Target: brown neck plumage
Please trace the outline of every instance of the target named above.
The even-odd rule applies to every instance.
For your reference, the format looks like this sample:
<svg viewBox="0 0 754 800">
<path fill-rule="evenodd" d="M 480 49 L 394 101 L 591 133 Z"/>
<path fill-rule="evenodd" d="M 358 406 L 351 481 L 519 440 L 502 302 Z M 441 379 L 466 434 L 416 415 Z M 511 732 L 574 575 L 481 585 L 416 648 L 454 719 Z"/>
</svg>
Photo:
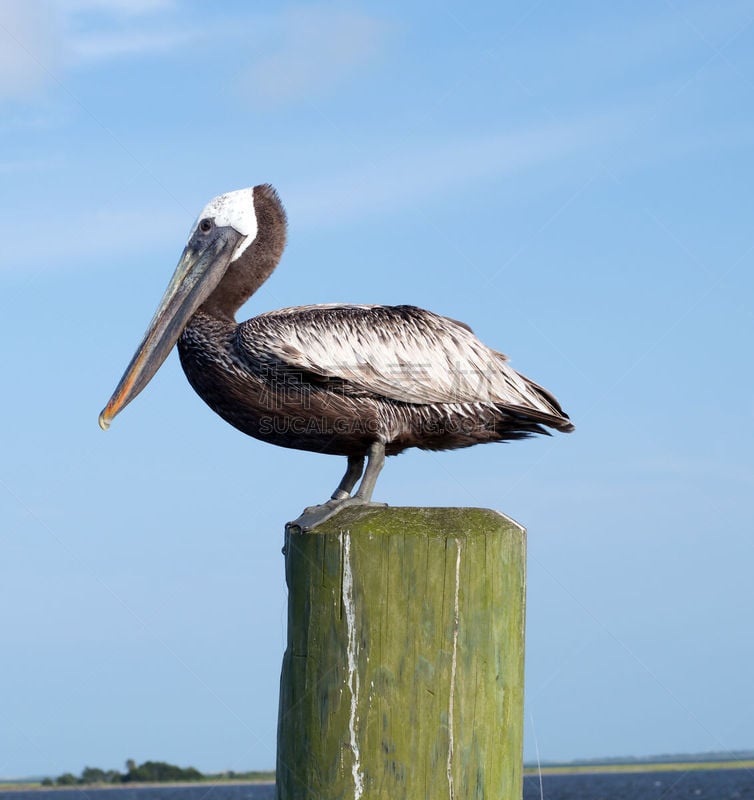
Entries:
<svg viewBox="0 0 754 800">
<path fill-rule="evenodd" d="M 254 187 L 254 202 L 258 228 L 256 238 L 238 259 L 231 263 L 225 275 L 215 290 L 205 302 L 199 310 L 212 316 L 229 321 L 234 321 L 236 312 L 257 290 L 271 274 L 280 260 L 286 241 L 286 215 L 280 199 L 272 186 L 266 184 Z"/>
</svg>

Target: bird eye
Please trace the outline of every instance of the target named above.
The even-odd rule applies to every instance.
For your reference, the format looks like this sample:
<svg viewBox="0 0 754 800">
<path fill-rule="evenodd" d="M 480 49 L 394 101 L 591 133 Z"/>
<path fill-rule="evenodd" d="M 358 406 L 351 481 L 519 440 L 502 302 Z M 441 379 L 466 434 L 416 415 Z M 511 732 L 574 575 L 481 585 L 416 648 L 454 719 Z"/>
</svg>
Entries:
<svg viewBox="0 0 754 800">
<path fill-rule="evenodd" d="M 204 233 L 208 232 L 213 228 L 212 221 L 208 218 L 204 218 L 199 224 L 199 229 Z"/>
</svg>

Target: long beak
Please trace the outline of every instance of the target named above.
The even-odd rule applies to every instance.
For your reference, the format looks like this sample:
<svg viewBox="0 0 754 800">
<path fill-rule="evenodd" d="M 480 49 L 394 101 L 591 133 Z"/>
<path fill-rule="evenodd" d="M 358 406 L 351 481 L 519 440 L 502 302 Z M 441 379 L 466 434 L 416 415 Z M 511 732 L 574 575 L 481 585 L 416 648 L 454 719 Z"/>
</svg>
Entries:
<svg viewBox="0 0 754 800">
<path fill-rule="evenodd" d="M 241 234 L 230 227 L 217 229 L 217 234 L 209 242 L 196 245 L 191 242 L 185 248 L 168 287 L 140 345 L 133 357 L 110 400 L 99 416 L 99 426 L 106 431 L 114 417 L 143 390 L 167 357 L 193 315 L 214 290 L 224 275 Z"/>
</svg>

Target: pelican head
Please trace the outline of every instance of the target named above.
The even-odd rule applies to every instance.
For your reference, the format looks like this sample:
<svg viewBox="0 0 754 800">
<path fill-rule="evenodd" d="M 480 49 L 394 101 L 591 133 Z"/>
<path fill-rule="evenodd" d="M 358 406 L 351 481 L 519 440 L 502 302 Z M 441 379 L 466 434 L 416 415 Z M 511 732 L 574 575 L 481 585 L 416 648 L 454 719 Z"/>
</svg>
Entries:
<svg viewBox="0 0 754 800">
<path fill-rule="evenodd" d="M 167 357 L 191 318 L 217 287 L 232 264 L 238 261 L 257 236 L 258 226 L 253 187 L 219 195 L 209 202 L 198 216 L 171 280 L 141 343 L 109 401 L 99 417 L 99 426 L 106 431 L 113 418 L 142 391 Z"/>
</svg>

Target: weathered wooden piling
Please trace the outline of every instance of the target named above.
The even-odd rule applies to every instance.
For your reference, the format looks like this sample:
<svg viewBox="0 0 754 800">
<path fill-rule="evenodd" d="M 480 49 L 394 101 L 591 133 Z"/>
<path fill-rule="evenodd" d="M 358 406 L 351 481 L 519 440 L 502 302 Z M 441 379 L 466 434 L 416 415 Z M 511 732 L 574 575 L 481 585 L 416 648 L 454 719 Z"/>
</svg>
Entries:
<svg viewBox="0 0 754 800">
<path fill-rule="evenodd" d="M 277 791 L 278 800 L 404 800 L 472 800 L 520 800 L 522 788 L 523 684 L 525 573 L 525 530 L 495 511 L 467 508 L 349 508 L 309 532 L 286 530 L 286 577 L 289 591 L 287 648 L 283 661 L 278 732 Z"/>
</svg>

